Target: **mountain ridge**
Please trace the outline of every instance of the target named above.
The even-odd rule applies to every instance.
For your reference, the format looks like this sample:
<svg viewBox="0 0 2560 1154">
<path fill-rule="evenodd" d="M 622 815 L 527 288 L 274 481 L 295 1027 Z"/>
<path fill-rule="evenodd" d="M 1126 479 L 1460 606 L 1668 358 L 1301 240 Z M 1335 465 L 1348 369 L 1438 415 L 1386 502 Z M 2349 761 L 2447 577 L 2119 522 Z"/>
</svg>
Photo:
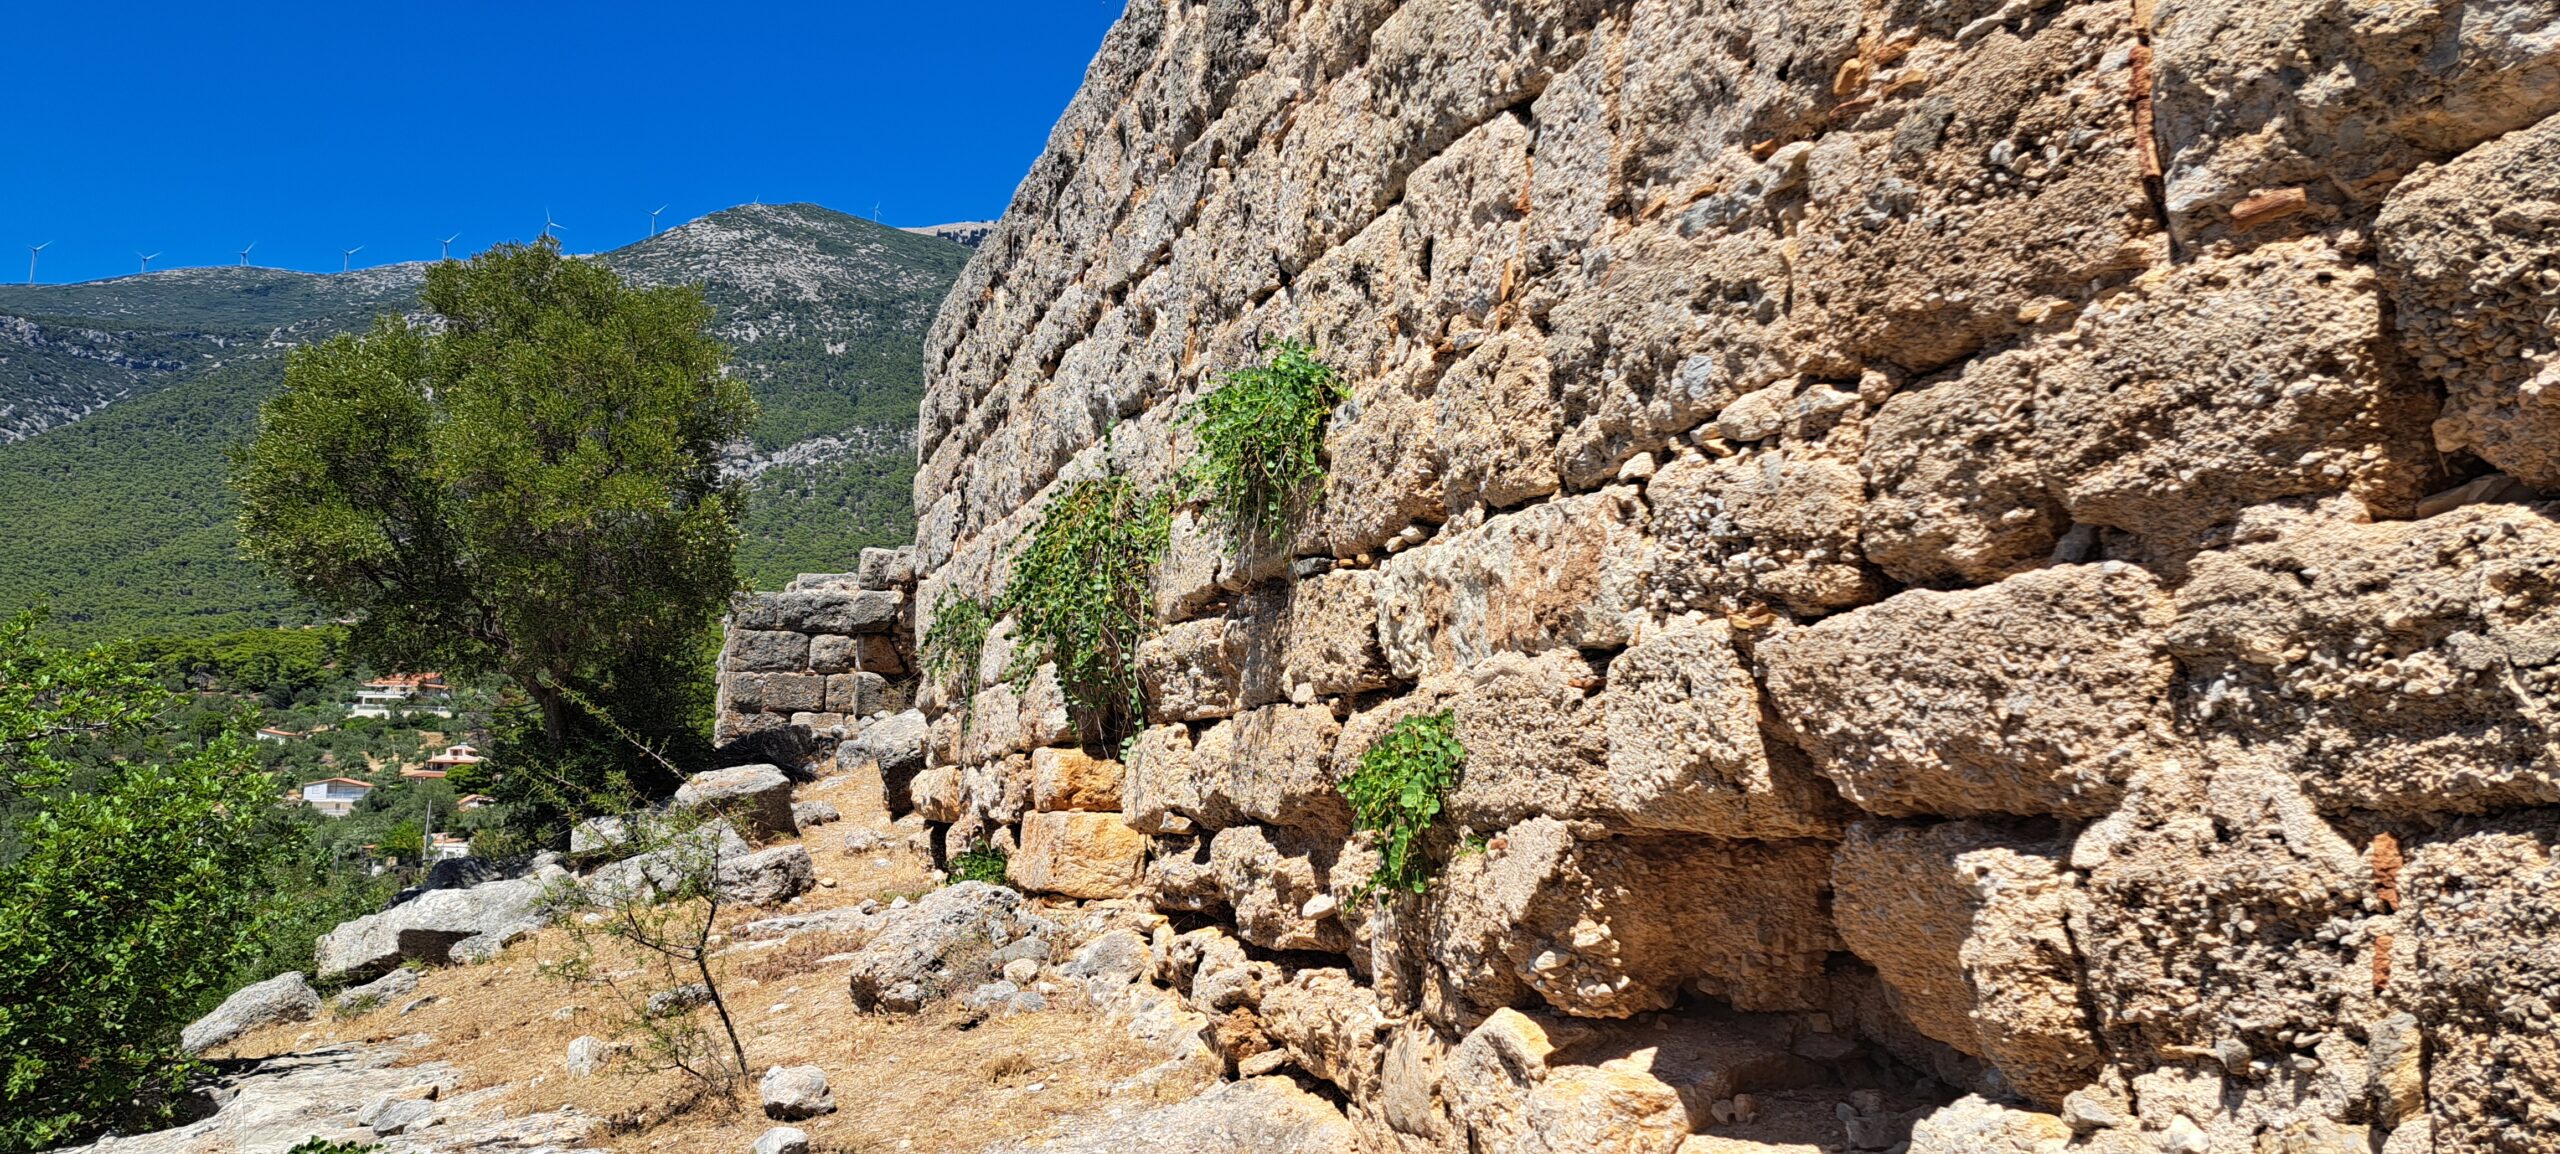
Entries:
<svg viewBox="0 0 2560 1154">
<path fill-rule="evenodd" d="M 180 269 L 66 285 L 0 286 L 0 509 L 0 602 L 50 601 L 61 634 L 192 633 L 304 622 L 311 614 L 235 554 L 225 476 L 227 450 L 253 430 L 257 405 L 280 384 L 284 351 L 307 340 L 364 326 L 382 312 L 412 313 L 429 262 L 404 262 L 331 275 L 227 265 Z M 594 255 L 638 284 L 701 283 L 715 311 L 714 329 L 760 400 L 764 415 L 727 463 L 751 484 L 740 566 L 758 587 L 776 587 L 796 571 L 848 567 L 859 547 L 903 540 L 911 523 L 912 430 L 921 384 L 921 333 L 970 251 L 958 245 L 805 204 L 737 206 Z M 64 334 L 78 334 L 87 356 L 63 350 Z M 42 427 L 15 437 L 6 431 L 49 416 Z"/>
</svg>

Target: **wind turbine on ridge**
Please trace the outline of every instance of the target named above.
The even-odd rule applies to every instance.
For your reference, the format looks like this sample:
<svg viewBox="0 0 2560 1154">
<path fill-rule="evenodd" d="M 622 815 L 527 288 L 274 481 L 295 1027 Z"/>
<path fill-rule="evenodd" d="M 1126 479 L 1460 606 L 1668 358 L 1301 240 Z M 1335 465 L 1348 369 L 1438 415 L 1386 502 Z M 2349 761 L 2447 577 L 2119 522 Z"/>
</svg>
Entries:
<svg viewBox="0 0 2560 1154">
<path fill-rule="evenodd" d="M 653 236 L 657 234 L 659 217 L 667 209 L 668 205 L 663 205 L 648 214 L 650 218 L 650 231 L 649 235 Z"/>
<path fill-rule="evenodd" d="M 136 253 L 140 260 L 140 274 L 148 274 L 150 261 L 163 254 L 157 252 L 149 254 Z"/>
<path fill-rule="evenodd" d="M 565 231 L 553 218 L 550 210 L 546 206 L 545 215 L 545 222 L 541 235 L 546 238 L 550 238 L 554 230 Z"/>
<path fill-rule="evenodd" d="M 457 233 L 442 239 L 440 243 L 441 247 L 441 254 L 440 259 L 450 260 L 450 245 L 461 235 Z"/>
<path fill-rule="evenodd" d="M 48 242 L 29 246 L 30 258 L 28 281 L 30 285 L 36 283 L 36 273 L 38 257 L 43 249 L 55 242 Z"/>
<path fill-rule="evenodd" d="M 346 250 L 342 250 L 342 275 L 350 270 L 352 256 L 366 246 L 360 245 Z"/>
<path fill-rule="evenodd" d="M 254 249 L 256 242 L 251 242 L 249 245 L 238 251 L 239 262 L 241 266 L 246 267 L 249 263 L 248 257 L 250 252 Z"/>
</svg>

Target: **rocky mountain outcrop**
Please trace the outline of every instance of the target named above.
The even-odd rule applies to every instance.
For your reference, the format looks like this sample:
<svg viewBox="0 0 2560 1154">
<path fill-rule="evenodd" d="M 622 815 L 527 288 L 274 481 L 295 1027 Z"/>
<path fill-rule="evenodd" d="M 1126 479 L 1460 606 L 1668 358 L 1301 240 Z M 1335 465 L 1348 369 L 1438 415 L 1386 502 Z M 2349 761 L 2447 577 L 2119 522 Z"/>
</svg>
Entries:
<svg viewBox="0 0 2560 1154">
<path fill-rule="evenodd" d="M 1827 3 L 1134 3 L 931 332 L 915 491 L 918 617 L 952 594 L 994 599 L 1024 531 L 1065 484 L 1113 473 L 1164 487 L 1196 450 L 1185 408 L 1276 338 L 1310 341 L 1351 390 L 1325 430 L 1326 486 L 1284 540 L 1243 549 L 1199 505 L 1177 506 L 1141 665 L 1152 721 L 1108 771 L 1090 768 L 1053 677 L 1001 678 L 1013 642 L 998 623 L 974 695 L 922 685 L 927 760 L 910 799 L 954 849 L 982 841 L 1016 853 L 1016 884 L 1066 895 L 1138 897 L 1203 927 L 1157 941 L 1152 975 L 1185 990 L 1239 1070 L 1294 1069 L 1327 1085 L 1370 1150 L 1745 1151 L 1790 1148 L 2127 1152 L 2532 1151 L 2560 1124 L 2560 1053 L 2546 1024 L 2560 625 L 2552 406 L 2560 8 L 2546 0 Z M 1389 901 L 1361 893 L 1376 856 L 1333 788 L 1397 719 L 1446 710 L 1467 753 L 1433 886 Z"/>
</svg>

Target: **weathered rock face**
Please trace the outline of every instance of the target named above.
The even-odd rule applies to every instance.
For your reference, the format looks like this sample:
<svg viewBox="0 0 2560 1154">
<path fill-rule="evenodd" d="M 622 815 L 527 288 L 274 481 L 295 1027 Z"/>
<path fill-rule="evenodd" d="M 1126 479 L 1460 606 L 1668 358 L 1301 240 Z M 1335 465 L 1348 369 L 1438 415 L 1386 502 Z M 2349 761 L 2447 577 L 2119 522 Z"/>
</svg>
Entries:
<svg viewBox="0 0 2560 1154">
<path fill-rule="evenodd" d="M 947 301 L 928 344 L 910 592 L 883 576 L 743 610 L 731 633 L 727 717 L 779 718 L 897 695 L 833 656 L 918 607 L 998 593 L 1017 541 L 1064 483 L 1115 474 L 1166 487 L 1196 451 L 1184 410 L 1274 338 L 1311 342 L 1346 386 L 1322 433 L 1328 478 L 1288 530 L 1247 544 L 1199 503 L 1177 505 L 1137 663 L 1150 716 L 1125 747 L 1085 748 L 1052 672 L 1010 682 L 1011 624 L 995 622 L 966 709 L 956 687 L 919 686 L 894 732 L 915 809 L 948 844 L 1009 847 L 1017 883 L 1064 896 L 1141 899 L 1199 924 L 1156 941 L 1150 971 L 1191 993 L 1226 1059 L 1288 1064 L 1339 1089 L 1360 1141 L 1376 1151 L 1868 1149 L 2145 1152 L 2528 1149 L 2557 1119 L 2540 969 L 2560 631 L 2560 535 L 2537 487 L 2560 486 L 2553 293 L 2560 280 L 2560 5 L 2548 0 L 1768 3 L 1139 3 L 1111 33 L 1041 159 Z M 1399 721 L 1446 712 L 1467 760 L 1422 851 L 1434 881 L 1418 896 L 1369 893 L 1379 846 L 1353 825 L 1338 784 Z M 1710 1055 L 1715 1031 L 1757 1041 Z"/>
<path fill-rule="evenodd" d="M 910 726 L 883 726 L 910 708 L 922 688 L 914 672 L 914 550 L 864 549 L 853 574 L 802 574 L 779 593 L 742 594 L 726 620 L 714 733 L 731 762 L 780 762 L 793 771 L 833 750 L 879 761 L 887 774 L 900 784 L 914 768 L 906 751 L 921 742 Z"/>
<path fill-rule="evenodd" d="M 189 1054 L 198 1054 L 231 1041 L 253 1029 L 274 1023 L 307 1020 L 319 1014 L 322 1002 L 298 970 L 242 988 L 226 999 L 216 1010 L 183 1029 L 180 1046 Z"/>
</svg>

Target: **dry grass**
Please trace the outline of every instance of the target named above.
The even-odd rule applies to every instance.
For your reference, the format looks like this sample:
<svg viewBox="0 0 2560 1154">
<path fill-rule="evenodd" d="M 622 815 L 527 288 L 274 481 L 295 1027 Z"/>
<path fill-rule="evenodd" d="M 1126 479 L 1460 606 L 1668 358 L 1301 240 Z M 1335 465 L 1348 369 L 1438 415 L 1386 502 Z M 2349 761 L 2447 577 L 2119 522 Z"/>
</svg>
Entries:
<svg viewBox="0 0 2560 1154">
<path fill-rule="evenodd" d="M 821 960 L 859 946 L 852 935 L 814 932 L 772 948 L 732 950 L 715 964 L 754 1072 L 775 1065 L 815 1064 L 827 1072 L 839 1110 L 798 1124 L 818 1152 L 973 1152 L 999 1140 L 1042 1137 L 1079 1118 L 1143 1108 L 1200 1088 L 1183 1082 L 1113 1093 L 1113 1084 L 1155 1065 L 1160 1057 L 1093 1015 L 1063 1009 L 980 1022 L 951 1005 L 912 1016 L 865 1016 L 849 1007 L 845 963 Z M 415 993 L 363 1014 L 258 1030 L 228 1049 L 239 1056 L 273 1054 L 341 1041 L 431 1037 L 410 1060 L 447 1062 L 465 1072 L 463 1090 L 506 1084 L 509 1114 L 573 1107 L 607 1120 L 590 1141 L 617 1150 L 701 1154 L 737 1154 L 768 1126 L 749 1093 L 736 1103 L 698 1093 L 683 1074 L 618 1067 L 591 1078 L 572 1078 L 562 1067 L 567 1044 L 583 1034 L 610 1038 L 618 1004 L 608 990 L 573 988 L 540 968 L 569 949 L 568 934 L 554 929 L 517 944 L 488 964 L 429 970 Z M 845 854 L 841 833 L 877 821 L 877 808 L 839 779 L 803 790 L 802 797 L 836 801 L 848 820 L 812 829 L 807 843 L 823 877 L 838 877 L 838 885 L 814 891 L 787 912 L 813 912 L 930 888 L 929 864 L 902 849 Z M 726 930 L 776 911 L 742 910 L 723 918 Z M 429 994 L 437 1000 L 405 1016 L 398 1005 Z"/>
</svg>

